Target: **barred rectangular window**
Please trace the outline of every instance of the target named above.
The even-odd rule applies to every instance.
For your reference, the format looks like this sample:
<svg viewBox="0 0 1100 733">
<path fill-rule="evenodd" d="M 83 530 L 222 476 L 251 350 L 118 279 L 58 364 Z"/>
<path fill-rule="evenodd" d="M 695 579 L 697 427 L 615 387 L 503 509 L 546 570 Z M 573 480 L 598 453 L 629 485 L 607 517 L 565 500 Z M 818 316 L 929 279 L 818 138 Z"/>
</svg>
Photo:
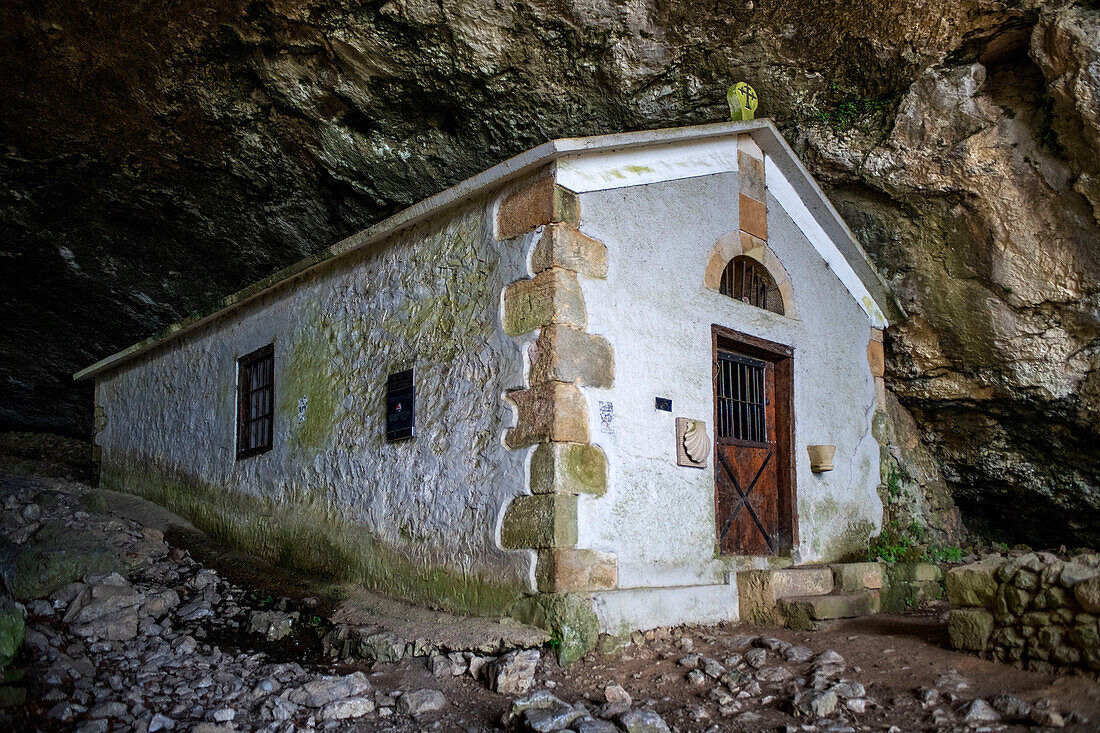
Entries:
<svg viewBox="0 0 1100 733">
<path fill-rule="evenodd" d="M 719 439 L 729 439 L 751 442 L 765 442 L 767 438 L 765 390 L 765 362 L 752 358 L 720 351 L 718 355 L 717 396 L 717 435 Z"/>
<path fill-rule="evenodd" d="M 271 344 L 240 358 L 238 362 L 238 390 L 237 459 L 243 458 L 270 450 L 273 445 L 274 395 L 274 350 Z"/>
</svg>

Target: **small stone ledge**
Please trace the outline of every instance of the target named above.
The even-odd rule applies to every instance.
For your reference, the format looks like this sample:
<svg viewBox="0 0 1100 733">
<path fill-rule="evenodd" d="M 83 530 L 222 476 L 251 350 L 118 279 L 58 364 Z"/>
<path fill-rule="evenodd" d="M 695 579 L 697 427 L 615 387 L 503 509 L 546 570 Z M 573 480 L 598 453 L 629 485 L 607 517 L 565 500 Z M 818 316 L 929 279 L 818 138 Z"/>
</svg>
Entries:
<svg viewBox="0 0 1100 733">
<path fill-rule="evenodd" d="M 569 443 L 544 443 L 537 446 L 532 456 L 530 466 L 530 488 L 533 494 L 582 494 L 601 496 L 606 492 L 607 470 L 606 456 L 600 448 L 592 445 Z"/>
<path fill-rule="evenodd" d="M 531 263 L 533 272 L 537 273 L 553 267 L 558 267 L 596 278 L 605 278 L 607 274 L 607 252 L 604 244 L 579 232 L 575 227 L 564 224 L 556 223 L 548 225 L 532 252 Z"/>
<path fill-rule="evenodd" d="M 501 531 L 501 546 L 505 549 L 544 549 L 573 547 L 577 541 L 577 499 L 576 495 L 556 494 L 518 496 L 508 505 L 503 519 Z"/>
<path fill-rule="evenodd" d="M 583 385 L 605 388 L 611 387 L 614 375 L 614 366 L 611 346 L 604 337 L 588 334 L 582 330 L 563 325 L 553 324 L 543 328 L 537 340 L 531 347 L 529 353 L 529 383 L 538 384 L 551 381 L 578 382 Z"/>
<path fill-rule="evenodd" d="M 577 385 L 558 382 L 551 382 L 526 389 L 510 391 L 507 396 L 517 405 L 518 417 L 516 426 L 510 429 L 506 438 L 506 446 L 513 450 L 536 444 L 550 442 L 589 443 L 587 404 Z"/>
<path fill-rule="evenodd" d="M 496 219 L 496 239 L 505 240 L 534 230 L 540 226 L 560 222 L 576 226 L 579 222 L 579 200 L 576 194 L 555 184 L 552 178 L 547 177 L 536 181 L 530 185 L 507 196 L 499 206 Z"/>
<path fill-rule="evenodd" d="M 553 593 L 604 590 L 613 589 L 617 582 L 617 555 L 589 549 L 562 548 L 539 550 L 536 568 L 536 582 L 539 591 Z"/>
<path fill-rule="evenodd" d="M 586 324 L 585 306 L 576 273 L 556 268 L 552 268 L 539 273 L 532 279 L 519 280 L 507 286 L 504 293 L 502 323 L 505 333 L 511 336 L 519 336 L 551 324 L 564 324 L 583 329 Z"/>
</svg>

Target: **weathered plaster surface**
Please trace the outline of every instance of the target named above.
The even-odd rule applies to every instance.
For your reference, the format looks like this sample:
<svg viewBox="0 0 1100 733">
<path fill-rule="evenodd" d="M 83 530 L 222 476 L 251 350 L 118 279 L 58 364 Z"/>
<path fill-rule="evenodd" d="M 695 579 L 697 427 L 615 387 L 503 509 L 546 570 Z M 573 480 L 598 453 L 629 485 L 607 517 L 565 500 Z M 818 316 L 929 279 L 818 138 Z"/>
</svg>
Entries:
<svg viewBox="0 0 1100 733">
<path fill-rule="evenodd" d="M 580 278 L 592 333 L 607 337 L 615 352 L 616 374 L 612 389 L 586 388 L 592 440 L 608 454 L 608 489 L 603 497 L 580 497 L 578 546 L 618 552 L 620 588 L 724 583 L 728 562 L 716 557 L 713 464 L 704 470 L 676 466 L 674 418 L 678 416 L 705 420 L 713 438 L 713 398 L 711 382 L 711 324 L 715 324 L 795 347 L 795 448 L 800 541 L 797 560 L 837 559 L 866 541 L 881 522 L 882 506 L 875 488 L 879 482 L 878 446 L 870 432 L 875 390 L 867 362 L 868 316 L 773 197 L 768 196 L 769 244 L 789 272 L 800 319 L 777 316 L 706 289 L 703 275 L 716 240 L 738 229 L 736 173 L 725 173 L 675 181 L 581 194 L 582 232 L 603 242 L 608 248 L 608 279 Z M 836 444 L 836 470 L 822 474 L 810 473 L 806 444 Z M 654 397 L 672 398 L 673 412 L 655 411 Z"/>
<path fill-rule="evenodd" d="M 106 421 L 96 440 L 102 448 L 102 478 L 109 487 L 146 493 L 190 511 L 200 523 L 249 549 L 286 561 L 319 568 L 401 595 L 463 610 L 500 612 L 532 585 L 531 553 L 504 552 L 496 543 L 501 507 L 525 488 L 525 453 L 506 450 L 501 440 L 513 417 L 503 392 L 523 383 L 521 344 L 500 329 L 499 297 L 504 285 L 526 275 L 526 247 L 494 243 L 481 200 L 339 262 L 100 378 L 96 398 Z M 234 457 L 236 358 L 274 341 L 277 382 L 274 450 L 238 462 Z M 383 433 L 386 374 L 416 367 L 416 439 L 386 444 Z"/>
</svg>

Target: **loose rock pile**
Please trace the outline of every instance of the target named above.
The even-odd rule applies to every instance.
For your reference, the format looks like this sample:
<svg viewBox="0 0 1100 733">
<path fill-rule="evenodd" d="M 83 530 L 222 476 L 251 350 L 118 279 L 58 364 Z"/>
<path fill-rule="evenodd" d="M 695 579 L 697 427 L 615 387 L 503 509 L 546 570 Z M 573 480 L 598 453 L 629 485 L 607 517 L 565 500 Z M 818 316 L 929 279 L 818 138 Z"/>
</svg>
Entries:
<svg viewBox="0 0 1100 733">
<path fill-rule="evenodd" d="M 348 627 L 324 619 L 318 600 L 270 597 L 264 589 L 244 588 L 166 543 L 160 531 L 105 512 L 82 484 L 0 476 L 0 567 L 6 587 L 24 590 L 17 599 L 0 599 L 0 660 L 26 670 L 27 703 L 0 696 L 0 704 L 15 704 L 25 717 L 12 719 L 0 708 L 0 728 L 65 727 L 88 733 L 112 730 L 165 731 L 422 729 L 496 729 L 590 733 L 659 733 L 673 729 L 700 731 L 777 729 L 791 731 L 885 731 L 894 720 L 966 730 L 1023 721 L 1050 727 L 1083 722 L 1043 701 L 1032 703 L 1007 695 L 975 701 L 958 673 L 946 673 L 934 687 L 898 698 L 869 693 L 861 670 L 835 651 L 729 629 L 667 628 L 635 633 L 617 653 L 661 670 L 651 681 L 630 686 L 643 674 L 619 675 L 613 657 L 586 659 L 580 667 L 608 665 L 614 678 L 598 681 L 560 669 L 535 649 L 436 649 L 376 627 Z M 71 554 L 56 541 L 59 536 L 73 541 Z M 1060 578 L 1076 572 L 1066 564 Z"/>
<path fill-rule="evenodd" d="M 1051 553 L 1031 552 L 1014 557 L 990 556 L 976 563 L 952 569 L 945 578 L 949 601 L 963 607 L 952 611 L 949 618 L 950 639 L 955 648 L 990 652 L 995 659 L 1043 673 L 1082 673 L 1097 675 L 1100 669 L 1100 554 L 1080 553 L 1063 560 Z"/>
<path fill-rule="evenodd" d="M 241 729 L 283 731 L 317 727 L 336 728 L 367 716 L 419 715 L 443 709 L 448 700 L 436 689 L 377 690 L 362 670 L 340 675 L 322 674 L 297 662 L 272 662 L 265 653 L 227 652 L 212 636 L 255 633 L 257 640 L 279 640 L 293 632 L 300 613 L 287 611 L 285 598 L 272 609 L 251 609 L 243 604 L 248 592 L 194 561 L 185 550 L 169 549 L 160 531 L 91 510 L 87 487 L 76 483 L 0 478 L 3 490 L 3 575 L 6 588 L 17 591 L 21 603 L 7 602 L 25 631 L 24 658 L 30 673 L 25 682 L 51 723 L 70 725 L 85 733 L 118 729 L 142 731 Z M 529 651 L 517 672 L 513 656 L 494 661 L 496 673 L 483 676 L 501 687 L 523 687 L 522 675 L 535 673 Z M 480 656 L 461 657 L 467 670 L 485 668 Z M 73 540 L 70 554 L 55 538 Z"/>
</svg>

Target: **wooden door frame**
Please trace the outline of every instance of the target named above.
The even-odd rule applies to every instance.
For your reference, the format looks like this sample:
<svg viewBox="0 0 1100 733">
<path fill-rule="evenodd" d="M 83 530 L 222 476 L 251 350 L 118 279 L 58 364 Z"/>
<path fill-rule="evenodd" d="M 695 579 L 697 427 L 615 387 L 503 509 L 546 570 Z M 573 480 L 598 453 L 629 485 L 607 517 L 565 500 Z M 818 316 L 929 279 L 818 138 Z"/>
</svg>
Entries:
<svg viewBox="0 0 1100 733">
<path fill-rule="evenodd" d="M 735 331 L 712 323 L 712 400 L 713 404 L 712 423 L 714 430 L 715 449 L 717 449 L 717 407 L 716 391 L 718 372 L 718 349 L 745 354 L 771 362 L 774 366 L 774 384 L 777 474 L 777 510 L 778 532 L 777 555 L 789 555 L 798 543 L 798 522 L 793 447 L 795 443 L 795 425 L 793 407 L 793 371 L 794 351 L 793 347 Z M 717 511 L 717 474 L 715 480 L 715 506 Z"/>
</svg>

